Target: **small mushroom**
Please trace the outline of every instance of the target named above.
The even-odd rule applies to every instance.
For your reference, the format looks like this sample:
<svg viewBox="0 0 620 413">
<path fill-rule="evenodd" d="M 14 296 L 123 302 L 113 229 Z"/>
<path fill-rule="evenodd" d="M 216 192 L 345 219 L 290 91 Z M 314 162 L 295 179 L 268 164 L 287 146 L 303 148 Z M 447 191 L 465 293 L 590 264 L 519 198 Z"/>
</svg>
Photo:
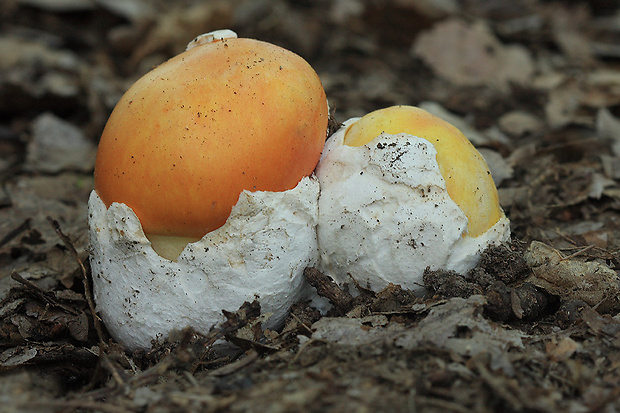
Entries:
<svg viewBox="0 0 620 413">
<path fill-rule="evenodd" d="M 423 273 L 426 268 L 453 270 L 463 274 L 475 266 L 483 249 L 487 246 L 507 240 L 510 234 L 509 223 L 499 205 L 497 190 L 484 159 L 460 131 L 448 123 L 419 108 L 407 106 L 395 106 L 373 112 L 361 118 L 351 119 L 328 140 L 317 169 L 320 185 L 318 237 L 321 257 L 320 268 L 341 284 L 348 284 L 353 277 L 361 286 L 377 291 L 392 283 L 413 290 L 421 290 Z"/>
</svg>

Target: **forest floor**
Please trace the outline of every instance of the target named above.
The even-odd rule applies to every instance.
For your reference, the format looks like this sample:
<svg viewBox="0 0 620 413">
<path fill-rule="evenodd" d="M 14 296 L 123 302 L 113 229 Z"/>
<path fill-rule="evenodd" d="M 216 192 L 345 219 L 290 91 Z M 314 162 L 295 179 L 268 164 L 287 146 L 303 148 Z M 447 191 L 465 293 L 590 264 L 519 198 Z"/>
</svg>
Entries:
<svg viewBox="0 0 620 413">
<path fill-rule="evenodd" d="M 0 400 L 5 412 L 90 412 L 269 411 L 364 412 L 368 411 L 481 412 L 620 412 L 620 232 L 620 7 L 615 1 L 349 0 L 288 1 L 4 0 L 0 4 Z M 97 142 L 108 116 L 123 92 L 146 71 L 179 52 L 198 34 L 222 28 L 289 48 L 310 62 L 321 78 L 337 123 L 394 104 L 418 105 L 457 125 L 484 155 L 497 183 L 502 207 L 511 221 L 512 243 L 487 251 L 478 267 L 465 276 L 443 272 L 427 272 L 425 298 L 392 285 L 378 293 L 361 290 L 356 300 L 334 301 L 336 310 L 324 317 L 303 302 L 295 305 L 283 331 L 261 331 L 256 303 L 249 303 L 206 336 L 185 329 L 152 351 L 128 354 L 110 338 L 92 309 L 89 285 L 87 211 Z M 328 279 L 308 268 L 308 277 L 333 289 Z M 215 341 L 231 343 L 225 353 L 214 350 Z"/>
</svg>

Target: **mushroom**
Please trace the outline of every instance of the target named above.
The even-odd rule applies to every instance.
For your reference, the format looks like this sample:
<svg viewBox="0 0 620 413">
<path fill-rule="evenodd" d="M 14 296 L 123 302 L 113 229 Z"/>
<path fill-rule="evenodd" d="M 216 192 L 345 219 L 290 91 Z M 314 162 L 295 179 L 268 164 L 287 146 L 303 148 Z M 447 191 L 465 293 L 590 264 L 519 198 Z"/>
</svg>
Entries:
<svg viewBox="0 0 620 413">
<path fill-rule="evenodd" d="M 93 292 L 99 313 L 113 337 L 130 350 L 152 347 L 152 340 L 165 338 L 171 330 L 190 326 L 203 333 L 224 319 L 222 310 L 234 311 L 245 302 L 258 298 L 264 313 L 272 315 L 264 325 L 271 328 L 281 323 L 291 305 L 308 294 L 302 272 L 306 266 L 314 265 L 318 258 L 316 231 L 319 184 L 312 174 L 320 156 L 327 133 L 328 110 L 325 94 L 318 76 L 306 61 L 289 51 L 262 41 L 237 38 L 232 31 L 219 31 L 199 37 L 187 50 L 152 70 L 134 84 L 119 101 L 105 127 L 98 149 L 95 171 L 95 188 L 89 200 L 89 232 L 92 249 Z"/>
<path fill-rule="evenodd" d="M 457 128 L 421 109 L 409 106 L 394 106 L 370 113 L 361 118 L 350 119 L 327 142 L 316 172 L 320 182 L 318 237 L 320 253 L 320 268 L 340 284 L 347 284 L 353 279 L 361 285 L 377 291 L 392 283 L 414 290 L 422 290 L 422 274 L 426 268 L 453 270 L 463 274 L 475 266 L 482 250 L 489 245 L 506 241 L 510 235 L 509 223 L 499 204 L 497 191 L 486 163 L 480 154 Z"/>
<path fill-rule="evenodd" d="M 155 250 L 168 259 L 176 259 L 187 244 L 224 225 L 242 190 L 259 191 L 282 191 L 294 188 L 302 177 L 312 173 L 320 156 L 326 136 L 328 111 L 325 94 L 317 74 L 305 60 L 288 50 L 258 40 L 237 38 L 233 31 L 220 31 L 198 37 L 187 50 L 157 67 L 138 80 L 118 102 L 105 127 L 99 144 L 95 169 L 95 190 L 108 208 L 114 202 L 122 202 L 134 210 Z"/>
</svg>

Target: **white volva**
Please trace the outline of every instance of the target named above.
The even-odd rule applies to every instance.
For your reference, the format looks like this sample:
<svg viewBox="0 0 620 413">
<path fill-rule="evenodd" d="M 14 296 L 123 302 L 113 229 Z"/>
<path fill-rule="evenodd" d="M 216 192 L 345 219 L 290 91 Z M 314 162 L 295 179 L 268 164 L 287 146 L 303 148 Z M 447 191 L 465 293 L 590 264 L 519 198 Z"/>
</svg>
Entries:
<svg viewBox="0 0 620 413">
<path fill-rule="evenodd" d="M 316 171 L 321 187 L 319 202 L 319 219 L 317 228 L 320 258 L 319 268 L 340 284 L 348 284 L 354 279 L 363 287 L 377 291 L 392 283 L 413 290 L 422 290 L 422 275 L 426 268 L 454 270 L 464 274 L 477 264 L 481 252 L 489 245 L 508 240 L 510 232 L 508 219 L 504 216 L 484 234 L 474 238 L 466 235 L 468 220 L 465 214 L 449 196 L 436 159 L 436 150 L 429 141 L 407 134 L 382 134 L 365 145 L 354 147 L 342 144 L 346 131 L 358 118 L 345 122 L 344 126 L 328 140 Z"/>
<path fill-rule="evenodd" d="M 207 234 L 200 241 L 189 244 L 175 262 L 160 257 L 151 247 L 134 212 L 126 204 L 114 203 L 107 209 L 95 191 L 91 193 L 89 204 L 89 218 L 94 295 L 98 311 L 112 336 L 130 350 L 151 347 L 151 340 L 165 338 L 171 330 L 190 326 L 201 332 L 206 332 L 214 325 L 224 320 L 221 309 L 235 311 L 245 302 L 258 298 L 264 314 L 273 313 L 266 323 L 266 327 L 275 327 L 283 321 L 292 305 L 308 295 L 309 289 L 303 278 L 303 269 L 315 265 L 318 258 L 316 234 L 318 187 L 317 179 L 305 177 L 294 189 L 282 192 L 243 192 L 224 226 Z"/>
</svg>

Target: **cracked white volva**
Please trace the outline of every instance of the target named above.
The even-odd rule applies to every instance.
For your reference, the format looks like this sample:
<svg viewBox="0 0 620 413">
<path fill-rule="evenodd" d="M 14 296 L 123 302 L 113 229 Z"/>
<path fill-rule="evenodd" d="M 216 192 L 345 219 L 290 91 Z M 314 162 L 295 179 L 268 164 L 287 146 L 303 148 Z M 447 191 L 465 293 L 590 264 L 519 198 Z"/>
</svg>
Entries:
<svg viewBox="0 0 620 413">
<path fill-rule="evenodd" d="M 176 262 L 162 258 L 152 249 L 133 210 L 123 203 L 113 203 L 108 210 L 94 190 L 89 199 L 89 233 L 92 251 L 91 262 L 93 277 L 93 291 L 97 309 L 112 336 L 129 350 L 152 347 L 151 340 L 166 338 L 170 331 L 190 326 L 205 334 L 214 325 L 224 321 L 222 310 L 235 311 L 246 301 L 259 300 L 263 314 L 272 314 L 264 325 L 271 329 L 282 323 L 292 305 L 311 294 L 311 289 L 304 281 L 303 272 L 306 267 L 315 265 L 318 258 L 316 231 L 319 184 L 315 177 L 304 177 L 294 189 L 281 192 L 243 192 L 224 226 L 207 234 L 200 240 L 187 246 Z"/>
<path fill-rule="evenodd" d="M 509 221 L 503 214 L 499 221 L 485 233 L 475 238 L 466 235 L 468 220 L 466 215 L 449 196 L 437 162 L 435 147 L 427 140 L 407 134 L 382 134 L 363 146 L 353 147 L 342 144 L 346 131 L 359 117 L 346 121 L 341 129 L 328 139 L 316 171 L 321 187 L 317 232 L 320 257 L 319 268 L 341 285 L 351 284 L 353 278 L 363 287 L 378 291 L 392 283 L 417 292 L 423 289 L 423 273 L 426 268 L 452 270 L 464 274 L 476 265 L 483 250 L 489 245 L 507 241 L 510 236 Z"/>
</svg>

